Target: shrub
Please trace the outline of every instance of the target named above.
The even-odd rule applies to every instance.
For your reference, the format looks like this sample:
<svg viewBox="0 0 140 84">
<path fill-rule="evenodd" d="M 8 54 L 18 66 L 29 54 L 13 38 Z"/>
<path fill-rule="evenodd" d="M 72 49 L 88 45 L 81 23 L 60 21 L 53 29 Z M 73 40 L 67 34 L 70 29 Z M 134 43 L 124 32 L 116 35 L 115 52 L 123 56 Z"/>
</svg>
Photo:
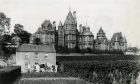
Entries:
<svg viewBox="0 0 140 84">
<path fill-rule="evenodd" d="M 23 79 L 25 80 L 20 80 L 19 84 L 93 84 L 82 80 L 74 79 L 62 79 L 50 80 L 46 79 L 48 80 L 44 79 L 32 80 L 27 80 Z"/>
<path fill-rule="evenodd" d="M 10 66 L 12 67 L 8 67 L 1 69 L 0 70 L 0 84 L 10 84 L 8 83 L 12 84 L 12 82 L 14 82 L 21 74 L 21 67 L 17 66 Z"/>
<path fill-rule="evenodd" d="M 41 73 L 37 72 L 33 72 L 29 73 L 23 73 L 22 77 L 25 78 L 31 78 L 44 77 L 69 77 L 69 76 L 63 73 L 59 73 L 47 72 L 39 72 Z"/>
<path fill-rule="evenodd" d="M 68 61 L 70 62 L 66 61 L 64 63 L 63 61 L 65 73 L 73 77 L 79 77 L 86 80 L 95 82 L 96 81 L 103 81 L 103 83 L 109 79 L 107 77 L 110 72 L 113 73 L 117 70 L 117 71 L 121 73 L 123 77 L 124 78 L 128 77 L 128 74 L 130 74 L 134 75 L 135 79 L 138 75 L 138 72 L 140 69 L 139 63 L 138 63 L 134 61 Z M 98 76 L 97 75 L 97 79 L 93 81 L 92 74 L 95 71 L 96 72 Z M 106 84 L 108 84 L 107 82 Z"/>
</svg>

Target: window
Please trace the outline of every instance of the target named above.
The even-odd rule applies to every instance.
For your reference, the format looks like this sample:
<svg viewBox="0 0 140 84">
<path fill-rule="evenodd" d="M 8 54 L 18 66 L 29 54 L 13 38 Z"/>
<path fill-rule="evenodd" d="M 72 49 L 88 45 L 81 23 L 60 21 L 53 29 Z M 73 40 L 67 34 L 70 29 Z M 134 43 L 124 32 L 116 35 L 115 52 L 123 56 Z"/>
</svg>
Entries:
<svg viewBox="0 0 140 84">
<path fill-rule="evenodd" d="M 53 38 L 51 38 L 51 42 L 53 42 Z"/>
<path fill-rule="evenodd" d="M 27 52 L 25 55 L 25 60 L 29 59 L 29 54 Z"/>
<path fill-rule="evenodd" d="M 44 58 L 47 59 L 48 59 L 48 54 L 45 54 Z"/>
<path fill-rule="evenodd" d="M 39 57 L 38 53 L 35 53 L 34 56 L 35 59 L 38 59 Z"/>
</svg>

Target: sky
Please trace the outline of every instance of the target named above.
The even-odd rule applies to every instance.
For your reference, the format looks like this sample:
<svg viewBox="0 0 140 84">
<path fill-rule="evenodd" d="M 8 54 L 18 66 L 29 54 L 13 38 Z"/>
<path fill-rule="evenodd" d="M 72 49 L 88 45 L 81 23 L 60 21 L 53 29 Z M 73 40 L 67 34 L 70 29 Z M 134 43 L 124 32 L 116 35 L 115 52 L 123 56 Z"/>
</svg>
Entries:
<svg viewBox="0 0 140 84">
<path fill-rule="evenodd" d="M 128 46 L 135 46 L 140 48 L 140 38 L 139 40 L 140 32 L 140 0 L 0 0 L 0 12 L 4 12 L 7 16 L 11 18 L 11 31 L 13 31 L 13 28 L 15 24 L 22 24 L 24 27 L 24 29 L 31 33 L 35 33 L 36 31 L 44 20 L 50 20 L 51 22 L 56 21 L 56 25 L 58 26 L 60 20 L 63 24 L 69 11 L 76 11 L 78 24 L 86 25 L 87 24 L 90 28 L 96 39 L 96 35 L 101 25 L 109 40 L 111 39 L 112 35 L 116 32 L 122 32 L 123 36 L 125 36 L 127 40 L 128 44 Z"/>
</svg>

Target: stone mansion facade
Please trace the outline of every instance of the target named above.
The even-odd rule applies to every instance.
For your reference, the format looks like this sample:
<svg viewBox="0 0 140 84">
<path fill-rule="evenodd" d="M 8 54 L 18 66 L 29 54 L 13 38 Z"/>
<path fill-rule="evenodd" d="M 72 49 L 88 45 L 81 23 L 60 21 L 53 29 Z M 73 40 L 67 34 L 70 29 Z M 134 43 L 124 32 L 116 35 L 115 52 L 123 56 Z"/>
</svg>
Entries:
<svg viewBox="0 0 140 84">
<path fill-rule="evenodd" d="M 127 46 L 127 41 L 125 37 L 124 36 L 123 37 L 121 32 L 116 33 L 112 36 L 111 40 L 108 40 L 106 36 L 105 32 L 104 32 L 102 27 L 100 27 L 98 33 L 97 31 L 96 39 L 92 33 L 89 26 L 82 26 L 80 23 L 79 27 L 79 31 L 77 28 L 77 22 L 76 11 L 73 12 L 69 11 L 68 15 L 67 15 L 65 20 L 63 24 L 60 20 L 58 27 L 58 30 L 56 30 L 56 27 L 55 22 L 50 23 L 52 22 L 49 20 L 45 20 L 38 29 L 30 38 L 30 43 L 34 43 L 33 42 L 35 38 L 40 38 L 41 42 L 41 43 L 45 44 L 54 45 L 56 47 L 66 47 L 72 49 L 76 47 L 77 46 L 81 49 L 88 49 L 86 48 L 101 50 L 122 50 L 122 51 L 126 50 Z"/>
</svg>

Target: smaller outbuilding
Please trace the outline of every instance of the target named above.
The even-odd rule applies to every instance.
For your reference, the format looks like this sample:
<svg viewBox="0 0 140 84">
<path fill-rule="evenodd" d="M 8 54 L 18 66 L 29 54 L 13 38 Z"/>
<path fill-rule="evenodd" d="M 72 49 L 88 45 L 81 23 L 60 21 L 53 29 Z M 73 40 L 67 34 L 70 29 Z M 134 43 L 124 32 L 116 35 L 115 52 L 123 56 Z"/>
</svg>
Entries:
<svg viewBox="0 0 140 84">
<path fill-rule="evenodd" d="M 27 66 L 28 68 L 32 68 L 33 69 L 35 64 L 40 64 L 38 65 L 45 64 L 50 64 L 54 66 L 56 65 L 56 53 L 54 47 L 50 45 L 43 45 L 27 44 L 23 44 L 19 46 L 16 51 L 16 65 L 22 66 L 21 67 L 22 72 L 26 72 L 27 70 L 26 71 Z M 28 67 L 29 65 L 30 67 Z"/>
</svg>

